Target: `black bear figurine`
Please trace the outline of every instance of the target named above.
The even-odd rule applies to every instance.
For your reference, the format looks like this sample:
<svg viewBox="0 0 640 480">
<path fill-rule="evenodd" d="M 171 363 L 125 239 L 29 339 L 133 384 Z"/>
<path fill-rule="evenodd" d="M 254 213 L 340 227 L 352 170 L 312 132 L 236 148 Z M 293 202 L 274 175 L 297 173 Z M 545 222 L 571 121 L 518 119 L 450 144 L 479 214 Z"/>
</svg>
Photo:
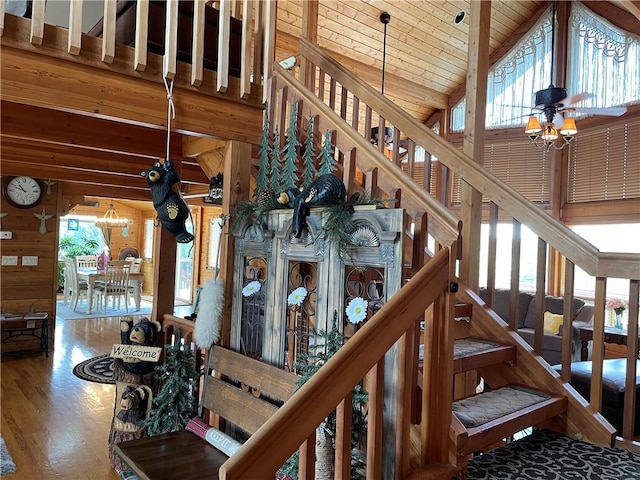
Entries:
<svg viewBox="0 0 640 480">
<path fill-rule="evenodd" d="M 179 178 L 175 170 L 171 161 L 167 160 L 162 164 L 158 162 L 152 167 L 140 173 L 145 179 L 151 190 L 153 204 L 160 222 L 165 228 L 169 232 L 174 236 L 179 243 L 187 243 L 193 241 L 193 235 L 186 230 L 185 223 L 190 214 L 188 206 L 184 200 L 172 187 L 179 182 Z"/>
<path fill-rule="evenodd" d="M 294 211 L 292 223 L 292 232 L 295 238 L 299 238 L 302 234 L 303 229 L 306 228 L 306 217 L 309 213 L 309 208 L 313 206 L 328 205 L 334 205 L 346 202 L 346 189 L 344 184 L 341 179 L 332 174 L 323 174 L 318 177 L 308 186 L 301 191 L 295 198 L 293 202 L 293 207 Z"/>
</svg>

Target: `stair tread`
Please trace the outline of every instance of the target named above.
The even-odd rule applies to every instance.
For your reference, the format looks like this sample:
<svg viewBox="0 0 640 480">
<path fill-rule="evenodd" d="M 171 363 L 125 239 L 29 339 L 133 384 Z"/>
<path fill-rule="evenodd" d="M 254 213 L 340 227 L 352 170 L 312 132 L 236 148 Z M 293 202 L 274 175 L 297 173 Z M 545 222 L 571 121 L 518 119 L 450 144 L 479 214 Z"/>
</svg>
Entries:
<svg viewBox="0 0 640 480">
<path fill-rule="evenodd" d="M 501 347 L 497 343 L 475 338 L 462 338 L 454 341 L 454 359 L 475 354 L 484 351 Z"/>
<path fill-rule="evenodd" d="M 467 428 L 473 428 L 499 419 L 523 409 L 546 401 L 551 398 L 550 394 L 519 386 L 507 386 L 453 402 L 453 412 L 463 425 Z"/>
</svg>

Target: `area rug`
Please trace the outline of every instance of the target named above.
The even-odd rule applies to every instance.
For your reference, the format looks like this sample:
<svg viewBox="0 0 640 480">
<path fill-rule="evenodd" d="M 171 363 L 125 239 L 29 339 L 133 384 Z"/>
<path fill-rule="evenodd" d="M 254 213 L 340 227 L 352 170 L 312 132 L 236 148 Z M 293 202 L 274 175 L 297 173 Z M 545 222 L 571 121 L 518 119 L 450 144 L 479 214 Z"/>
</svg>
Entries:
<svg viewBox="0 0 640 480">
<path fill-rule="evenodd" d="M 505 480 L 565 480 L 569 479 L 582 480 L 631 480 L 640 478 L 640 455 L 620 448 L 605 448 L 543 430 L 537 430 L 531 435 L 471 459 L 468 465 L 468 480 L 486 479 Z"/>
<path fill-rule="evenodd" d="M 113 378 L 114 373 L 113 368 L 113 360 L 107 353 L 84 361 L 76 365 L 73 369 L 73 374 L 77 377 L 81 379 L 93 382 L 107 384 L 114 384 L 115 382 Z"/>
<path fill-rule="evenodd" d="M 0 436 L 0 475 L 10 474 L 16 472 L 16 466 L 7 449 L 5 443 L 4 439 Z"/>
<path fill-rule="evenodd" d="M 90 315 L 86 315 L 86 304 L 80 304 L 76 311 L 74 311 L 67 306 L 69 305 L 64 305 L 62 301 L 58 301 L 56 305 L 56 317 L 63 320 L 73 320 L 94 318 L 122 316 L 131 316 L 150 315 L 152 310 L 152 305 L 146 302 L 142 302 L 141 305 L 140 310 L 134 311 L 135 307 L 131 306 L 128 313 L 122 308 L 118 309 L 108 308 L 106 312 L 102 309 L 97 311 L 94 309 Z"/>
</svg>

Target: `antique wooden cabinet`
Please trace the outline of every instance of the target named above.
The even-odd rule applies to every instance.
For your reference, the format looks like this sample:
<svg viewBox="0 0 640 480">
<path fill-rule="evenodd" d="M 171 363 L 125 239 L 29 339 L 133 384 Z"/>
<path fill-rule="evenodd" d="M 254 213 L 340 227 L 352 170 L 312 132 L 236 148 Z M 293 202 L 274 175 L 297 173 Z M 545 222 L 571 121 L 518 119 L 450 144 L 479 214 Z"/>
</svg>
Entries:
<svg viewBox="0 0 640 480">
<path fill-rule="evenodd" d="M 236 241 L 233 314 L 231 338 L 231 347 L 245 354 L 290 369 L 299 353 L 304 353 L 314 340 L 313 330 L 330 331 L 335 312 L 340 330 L 349 335 L 354 333 L 359 326 L 348 323 L 345 309 L 351 299 L 359 297 L 368 302 L 366 318 L 370 318 L 401 285 L 403 211 L 396 209 L 380 209 L 365 206 L 357 207 L 352 217 L 353 231 L 349 233 L 349 241 L 352 245 L 344 249 L 325 234 L 324 228 L 331 211 L 329 207 L 311 209 L 307 222 L 308 227 L 298 239 L 291 234 L 292 209 L 275 210 L 263 215 L 260 222 L 246 223 L 235 228 Z M 289 296 L 300 287 L 304 287 L 304 299 L 299 305 L 289 304 Z"/>
</svg>

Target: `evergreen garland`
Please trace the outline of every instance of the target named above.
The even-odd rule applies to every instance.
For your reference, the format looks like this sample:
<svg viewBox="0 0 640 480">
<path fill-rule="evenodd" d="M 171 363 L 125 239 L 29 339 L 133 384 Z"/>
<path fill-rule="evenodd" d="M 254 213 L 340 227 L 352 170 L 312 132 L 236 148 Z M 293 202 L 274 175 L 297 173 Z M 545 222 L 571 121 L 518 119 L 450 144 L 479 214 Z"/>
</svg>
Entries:
<svg viewBox="0 0 640 480">
<path fill-rule="evenodd" d="M 280 164 L 280 136 L 277 127 L 274 132 L 274 137 L 273 144 L 271 150 L 271 155 L 270 174 L 269 185 L 273 193 L 281 191 Z"/>
<path fill-rule="evenodd" d="M 200 374 L 195 369 L 195 361 L 193 353 L 187 346 L 182 343 L 182 332 L 180 328 L 176 331 L 175 345 L 165 345 L 166 353 L 165 364 L 156 366 L 156 377 L 162 382 L 162 386 L 153 401 L 153 405 L 149 417 L 139 425 L 145 428 L 148 435 L 153 436 L 183 430 L 196 413 L 197 402 L 193 395 Z"/>
<path fill-rule="evenodd" d="M 267 177 L 267 173 L 270 169 L 269 160 L 270 151 L 269 136 L 269 128 L 268 109 L 265 110 L 263 125 L 261 136 L 259 153 L 258 158 L 259 163 L 258 166 L 258 171 L 256 179 L 256 188 L 253 195 L 258 198 L 260 193 L 264 191 L 267 187 L 268 178 Z"/>
<path fill-rule="evenodd" d="M 297 187 L 298 177 L 297 173 L 298 169 L 298 153 L 297 148 L 301 145 L 297 138 L 298 101 L 295 99 L 292 105 L 288 128 L 287 129 L 286 140 L 283 150 L 284 164 L 281 179 L 280 192 L 285 190 Z"/>
<path fill-rule="evenodd" d="M 297 383 L 298 388 L 305 384 L 344 344 L 348 337 L 338 330 L 337 311 L 334 310 L 332 326 L 329 331 L 319 330 L 314 331 L 315 343 L 309 346 L 309 354 L 300 354 L 298 359 L 293 365 L 300 378 Z M 367 423 L 365 406 L 368 400 L 368 394 L 364 392 L 362 386 L 357 384 L 352 391 L 352 446 L 359 446 L 366 431 Z M 297 450 L 278 472 L 293 479 L 298 480 L 298 472 L 299 452 Z M 334 409 L 320 426 L 330 437 L 335 438 L 336 432 L 336 413 Z"/>
<path fill-rule="evenodd" d="M 319 156 L 320 160 L 320 167 L 318 175 L 331 174 L 336 168 L 335 164 L 336 162 L 334 157 L 333 146 L 331 142 L 331 131 L 327 130 L 325 133 L 324 138 L 322 149 Z"/>
<path fill-rule="evenodd" d="M 314 142 L 314 117 L 310 115 L 307 126 L 307 134 L 304 145 L 305 147 L 303 159 L 304 159 L 304 166 L 303 187 L 309 186 L 318 175 L 314 160 L 315 159 Z"/>
</svg>

